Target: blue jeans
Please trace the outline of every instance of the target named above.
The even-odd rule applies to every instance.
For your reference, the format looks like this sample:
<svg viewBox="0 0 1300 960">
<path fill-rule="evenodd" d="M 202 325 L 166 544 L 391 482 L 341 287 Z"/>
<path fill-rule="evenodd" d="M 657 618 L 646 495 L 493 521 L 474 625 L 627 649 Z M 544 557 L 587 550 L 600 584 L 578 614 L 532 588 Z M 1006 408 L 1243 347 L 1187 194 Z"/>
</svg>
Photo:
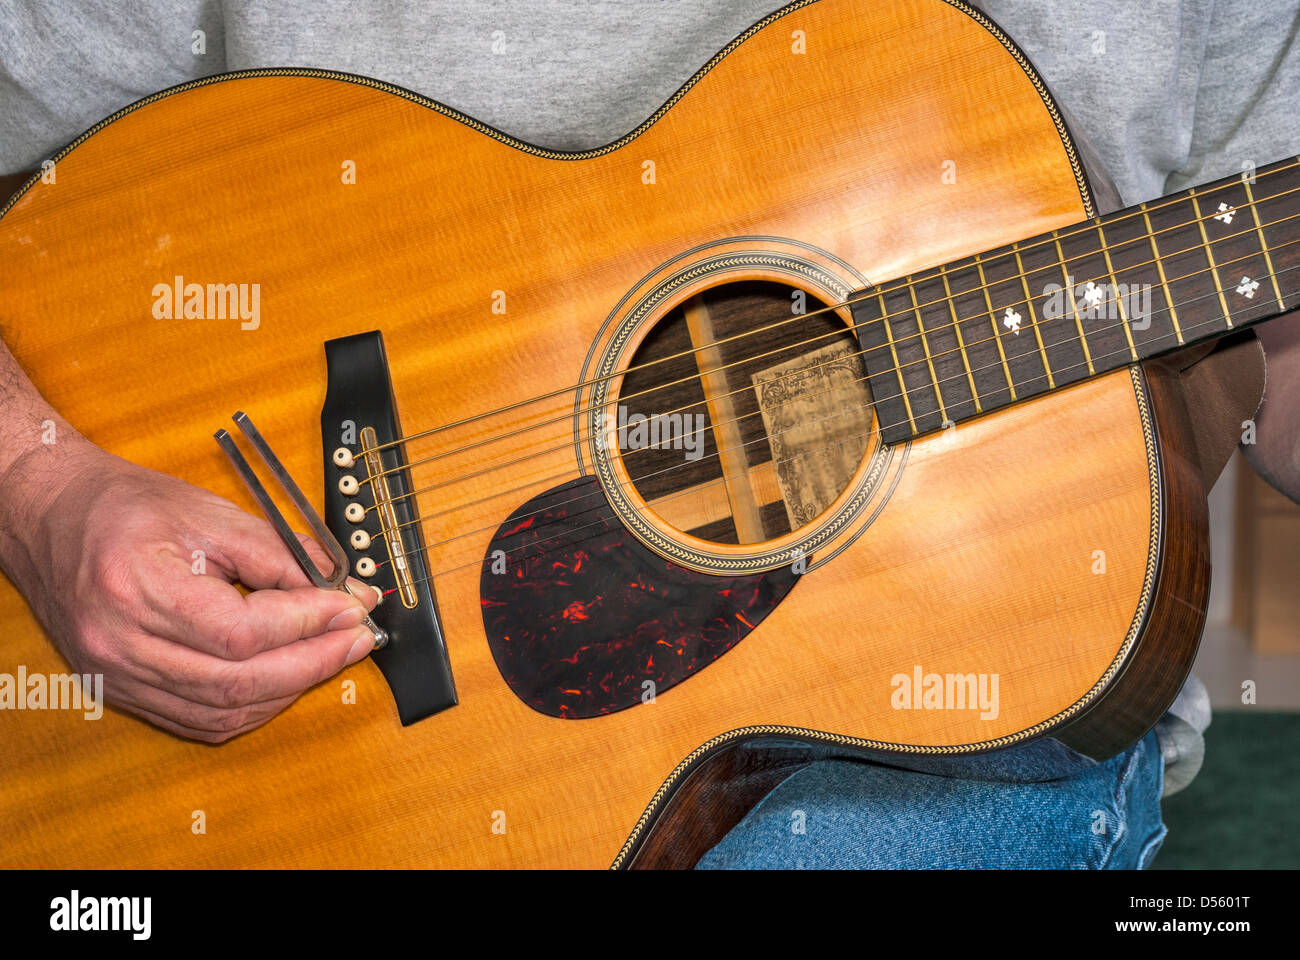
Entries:
<svg viewBox="0 0 1300 960">
<path fill-rule="evenodd" d="M 819 760 L 795 772 L 770 792 L 698 863 L 700 869 L 1038 868 L 1143 869 L 1154 859 L 1166 833 L 1159 806 L 1163 782 L 1163 761 L 1154 731 L 1130 749 L 1099 764 L 1049 739 L 970 758 L 911 759 L 908 765 L 926 767 L 928 772 L 851 759 Z"/>
</svg>

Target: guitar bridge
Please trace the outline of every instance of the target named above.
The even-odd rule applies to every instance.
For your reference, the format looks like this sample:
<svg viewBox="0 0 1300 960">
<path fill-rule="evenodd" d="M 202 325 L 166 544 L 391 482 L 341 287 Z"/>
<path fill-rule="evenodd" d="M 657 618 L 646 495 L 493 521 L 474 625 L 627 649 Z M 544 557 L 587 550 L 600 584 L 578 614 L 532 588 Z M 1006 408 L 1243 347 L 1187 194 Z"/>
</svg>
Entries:
<svg viewBox="0 0 1300 960">
<path fill-rule="evenodd" d="M 430 570 L 426 566 L 420 520 L 405 455 L 382 337 L 378 330 L 326 342 L 327 385 L 321 420 L 324 460 L 324 521 L 343 544 L 350 568 L 361 579 L 378 587 L 386 599 L 371 615 L 388 636 L 387 644 L 371 656 L 391 688 L 403 726 L 413 723 L 458 703 Z M 371 554 L 382 537 L 388 561 L 378 563 Z"/>
</svg>

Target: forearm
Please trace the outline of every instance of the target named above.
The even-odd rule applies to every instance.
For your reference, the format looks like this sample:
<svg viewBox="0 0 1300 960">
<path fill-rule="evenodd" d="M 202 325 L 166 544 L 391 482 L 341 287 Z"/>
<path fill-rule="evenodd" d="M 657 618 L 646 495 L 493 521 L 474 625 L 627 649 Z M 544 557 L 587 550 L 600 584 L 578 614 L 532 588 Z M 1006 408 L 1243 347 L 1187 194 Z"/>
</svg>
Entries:
<svg viewBox="0 0 1300 960">
<path fill-rule="evenodd" d="M 43 510 L 54 497 L 71 471 L 80 465 L 81 454 L 89 444 L 42 396 L 11 352 L 4 339 L 12 333 L 4 327 L 3 306 L 0 302 L 0 482 L 4 483 L 5 496 L 0 497 L 0 566 L 11 573 L 25 552 L 19 549 L 18 537 L 31 530 Z M 0 209 L 18 188 L 31 177 L 30 171 L 0 176 Z"/>
<path fill-rule="evenodd" d="M 86 465 L 89 444 L 42 396 L 3 341 L 0 341 L 0 477 L 5 493 L 0 499 L 0 565 L 14 580 L 21 580 L 30 559 L 30 536 L 66 481 Z"/>
<path fill-rule="evenodd" d="M 1243 455 L 1255 470 L 1273 486 L 1296 502 L 1300 502 L 1300 311 L 1259 325 L 1256 330 L 1265 351 L 1267 377 L 1264 400 L 1256 417 L 1255 444 L 1241 444 Z"/>
</svg>

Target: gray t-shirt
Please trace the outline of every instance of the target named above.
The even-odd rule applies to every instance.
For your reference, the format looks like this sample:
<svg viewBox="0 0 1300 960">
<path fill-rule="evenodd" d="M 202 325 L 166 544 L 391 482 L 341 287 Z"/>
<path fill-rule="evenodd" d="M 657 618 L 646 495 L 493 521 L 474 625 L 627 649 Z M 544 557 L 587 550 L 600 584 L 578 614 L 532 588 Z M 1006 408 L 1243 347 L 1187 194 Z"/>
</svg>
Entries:
<svg viewBox="0 0 1300 960">
<path fill-rule="evenodd" d="M 193 78 L 252 66 L 308 66 L 347 71 L 386 80 L 430 96 L 528 142 L 561 149 L 587 149 L 616 139 L 648 116 L 721 47 L 754 22 L 783 5 L 773 0 L 475 0 L 355 2 L 351 0 L 122 0 L 92 4 L 67 0 L 0 0 L 0 173 L 30 169 L 101 118 L 153 91 Z M 1300 5 L 1292 0 L 985 0 L 983 7 L 1028 54 L 1109 171 L 1126 205 L 1300 153 Z M 1185 786 L 1199 769 L 1210 705 L 1203 686 L 1193 677 L 1157 729 L 1166 763 L 1166 794 Z"/>
</svg>

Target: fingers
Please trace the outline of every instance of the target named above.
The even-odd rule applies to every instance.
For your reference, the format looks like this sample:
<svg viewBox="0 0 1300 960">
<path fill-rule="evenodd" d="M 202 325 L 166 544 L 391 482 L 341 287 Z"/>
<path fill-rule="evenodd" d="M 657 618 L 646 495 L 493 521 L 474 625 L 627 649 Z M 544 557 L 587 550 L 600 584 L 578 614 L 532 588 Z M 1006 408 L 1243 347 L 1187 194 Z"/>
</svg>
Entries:
<svg viewBox="0 0 1300 960">
<path fill-rule="evenodd" d="M 265 723 L 296 700 L 295 695 L 238 707 L 225 708 L 189 701 L 170 692 L 145 683 L 137 682 L 126 686 L 116 698 L 119 705 L 178 735 L 206 742 L 222 742 Z"/>
<path fill-rule="evenodd" d="M 169 566 L 149 588 L 150 617 L 145 625 L 152 633 L 226 660 L 245 660 L 261 652 L 333 631 L 355 628 L 377 601 L 376 591 L 358 586 L 355 597 L 339 590 L 325 590 L 307 586 L 290 589 L 263 589 L 245 594 L 220 578 L 193 574 L 183 560 Z"/>
<path fill-rule="evenodd" d="M 182 737 L 218 742 L 264 723 L 305 691 L 370 653 L 374 638 L 360 623 L 379 597 L 358 580 L 348 582 L 354 593 L 314 587 L 269 524 L 218 498 L 148 471 L 124 474 L 122 496 L 94 502 L 81 523 L 70 523 L 67 538 L 85 548 L 77 555 L 80 610 L 55 608 L 50 614 L 70 660 L 94 662 L 104 673 L 107 699 Z M 320 567 L 333 569 L 326 552 L 308 537 L 297 535 L 309 557 Z M 252 589 L 245 594 L 232 580 Z"/>
<path fill-rule="evenodd" d="M 181 558 L 160 567 L 148 584 L 148 615 L 141 624 L 148 632 L 136 635 L 124 660 L 133 681 L 130 707 L 161 727 L 190 738 L 218 742 L 265 722 L 305 691 L 368 655 L 373 647 L 373 635 L 361 623 L 365 613 L 377 604 L 377 592 L 355 582 L 356 595 L 306 586 L 289 589 L 266 588 L 246 594 L 219 577 L 195 574 Z"/>
<path fill-rule="evenodd" d="M 258 719 L 253 719 L 236 728 L 230 728 L 219 720 L 217 730 L 190 726 L 175 719 L 171 716 L 160 713 L 136 702 L 125 699 L 119 702 L 122 708 L 169 732 L 187 739 L 216 744 L 224 742 L 249 731 L 267 722 L 278 710 Z M 283 705 L 292 703 L 292 698 Z"/>
<path fill-rule="evenodd" d="M 226 667 L 231 685 L 247 693 L 251 701 L 263 701 L 303 691 L 338 673 L 345 667 L 366 657 L 373 649 L 374 637 L 366 627 L 336 631 L 286 646 L 266 651 L 248 660 Z"/>
<path fill-rule="evenodd" d="M 169 691 L 186 701 L 222 709 L 236 709 L 285 697 L 294 697 L 368 655 L 373 646 L 373 637 L 367 628 L 353 628 L 330 632 L 260 653 L 243 661 L 226 660 L 159 637 L 144 637 L 136 643 L 129 659 L 129 668 L 139 681 Z"/>
<path fill-rule="evenodd" d="M 307 586 L 311 583 L 291 553 L 268 522 L 231 506 L 229 521 L 222 526 L 219 540 L 216 544 L 214 560 L 220 564 L 231 579 L 237 580 L 252 589 L 288 589 Z M 327 575 L 333 568 L 333 561 L 313 538 L 297 532 L 297 538 L 319 571 Z"/>
</svg>

